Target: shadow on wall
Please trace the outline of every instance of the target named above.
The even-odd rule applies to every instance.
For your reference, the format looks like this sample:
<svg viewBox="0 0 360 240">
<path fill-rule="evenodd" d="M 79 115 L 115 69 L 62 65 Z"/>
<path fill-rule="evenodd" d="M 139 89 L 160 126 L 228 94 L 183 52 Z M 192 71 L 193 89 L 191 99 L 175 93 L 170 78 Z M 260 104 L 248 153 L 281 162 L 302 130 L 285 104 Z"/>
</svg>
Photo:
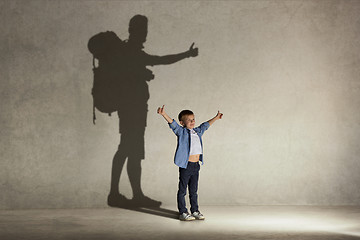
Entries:
<svg viewBox="0 0 360 240">
<path fill-rule="evenodd" d="M 110 115 L 116 111 L 119 118 L 119 131 L 121 135 L 120 142 L 118 149 L 114 156 L 113 161 L 111 175 L 111 186 L 107 201 L 109 206 L 131 209 L 150 208 L 158 208 L 160 211 L 161 202 L 147 197 L 143 192 L 141 186 L 141 161 L 145 159 L 144 144 L 144 136 L 145 132 L 148 108 L 147 102 L 150 97 L 147 82 L 155 78 L 152 71 L 145 67 L 149 66 L 171 64 L 189 57 L 194 57 L 198 55 L 198 49 L 193 47 L 193 43 L 189 50 L 181 53 L 171 55 L 161 56 L 149 55 L 143 50 L 147 35 L 148 20 L 146 16 L 136 15 L 130 20 L 129 27 L 129 36 L 128 40 L 122 41 L 113 31 L 102 32 L 97 34 L 90 38 L 88 45 L 89 50 L 93 55 L 93 64 L 94 80 L 92 92 L 94 105 L 93 120 L 95 125 L 95 108 L 102 112 Z M 129 199 L 120 193 L 119 188 L 119 183 L 121 172 L 127 158 L 127 170 L 133 194 L 133 198 Z M 175 213 L 169 210 L 163 209 L 162 213 L 166 215 Z M 141 210 L 144 212 L 153 213 L 153 211 L 149 211 Z"/>
</svg>

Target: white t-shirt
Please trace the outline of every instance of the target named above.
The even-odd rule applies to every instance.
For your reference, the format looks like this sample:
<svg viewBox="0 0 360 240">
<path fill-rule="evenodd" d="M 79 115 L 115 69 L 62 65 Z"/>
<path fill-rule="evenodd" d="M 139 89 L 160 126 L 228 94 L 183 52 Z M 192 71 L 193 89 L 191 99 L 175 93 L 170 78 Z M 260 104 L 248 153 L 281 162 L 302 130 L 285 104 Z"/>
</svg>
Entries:
<svg viewBox="0 0 360 240">
<path fill-rule="evenodd" d="M 190 155 L 193 155 L 202 154 L 202 149 L 199 136 L 197 134 L 193 129 L 190 129 L 191 142 L 190 151 Z"/>
</svg>

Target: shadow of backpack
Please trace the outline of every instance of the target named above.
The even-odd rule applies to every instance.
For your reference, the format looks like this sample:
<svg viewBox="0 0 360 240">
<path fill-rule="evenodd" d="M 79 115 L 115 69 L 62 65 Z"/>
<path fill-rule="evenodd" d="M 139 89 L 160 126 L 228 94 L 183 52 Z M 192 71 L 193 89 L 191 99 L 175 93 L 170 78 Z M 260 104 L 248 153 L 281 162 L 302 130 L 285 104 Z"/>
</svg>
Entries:
<svg viewBox="0 0 360 240">
<path fill-rule="evenodd" d="M 125 42 L 120 39 L 114 32 L 110 31 L 101 32 L 91 37 L 88 43 L 88 48 L 93 56 L 93 74 L 94 74 L 92 91 L 93 103 L 93 123 L 95 124 L 96 117 L 95 112 L 95 108 L 101 112 L 106 113 L 111 117 L 111 113 L 117 111 L 118 109 L 119 82 L 121 79 L 121 73 L 119 61 L 121 62 L 121 53 L 125 47 Z M 96 59 L 98 63 L 96 67 Z"/>
</svg>

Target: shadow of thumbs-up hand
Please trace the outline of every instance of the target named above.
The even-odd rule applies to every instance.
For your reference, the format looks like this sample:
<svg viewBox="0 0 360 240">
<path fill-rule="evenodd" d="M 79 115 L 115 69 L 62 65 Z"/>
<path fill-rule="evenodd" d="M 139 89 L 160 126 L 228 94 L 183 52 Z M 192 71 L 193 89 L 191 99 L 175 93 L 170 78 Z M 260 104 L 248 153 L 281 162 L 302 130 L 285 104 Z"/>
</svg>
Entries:
<svg viewBox="0 0 360 240">
<path fill-rule="evenodd" d="M 194 48 L 194 44 L 196 43 L 192 43 L 192 44 L 189 49 L 189 54 L 191 57 L 195 57 L 198 56 L 198 48 Z"/>
</svg>

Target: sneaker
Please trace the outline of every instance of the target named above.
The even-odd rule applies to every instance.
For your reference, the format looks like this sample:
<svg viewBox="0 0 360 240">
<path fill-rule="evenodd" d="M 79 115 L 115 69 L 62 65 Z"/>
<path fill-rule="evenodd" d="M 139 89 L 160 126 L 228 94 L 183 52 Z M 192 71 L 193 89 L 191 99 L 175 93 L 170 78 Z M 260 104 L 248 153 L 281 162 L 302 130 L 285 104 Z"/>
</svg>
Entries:
<svg viewBox="0 0 360 240">
<path fill-rule="evenodd" d="M 192 214 L 192 215 L 195 219 L 199 220 L 203 220 L 206 218 L 202 215 L 204 214 L 202 214 L 198 211 L 197 211 L 193 213 Z"/>
<path fill-rule="evenodd" d="M 188 213 L 187 212 L 185 213 L 180 214 L 179 219 L 182 221 L 190 221 L 195 220 L 195 217 L 194 217 Z"/>
</svg>

